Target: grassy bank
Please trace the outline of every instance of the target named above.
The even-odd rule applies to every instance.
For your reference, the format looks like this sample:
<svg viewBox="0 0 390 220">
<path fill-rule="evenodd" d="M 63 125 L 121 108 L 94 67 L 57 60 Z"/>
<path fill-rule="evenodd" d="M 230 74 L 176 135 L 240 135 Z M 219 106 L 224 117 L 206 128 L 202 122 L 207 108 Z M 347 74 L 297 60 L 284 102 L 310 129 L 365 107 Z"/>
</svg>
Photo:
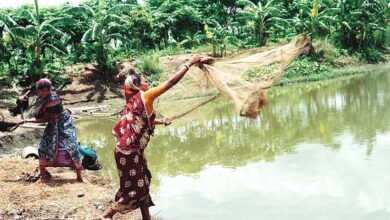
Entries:
<svg viewBox="0 0 390 220">
<path fill-rule="evenodd" d="M 348 76 L 364 72 L 364 68 L 360 68 L 361 66 L 380 64 L 388 61 L 388 56 L 389 52 L 386 48 L 381 51 L 377 50 L 354 52 L 341 49 L 336 47 L 332 44 L 324 41 L 313 41 L 313 51 L 306 55 L 300 57 L 291 63 L 284 73 L 283 78 L 280 80 L 279 85 L 286 85 L 294 83 L 301 83 L 315 81 L 319 81 L 337 78 L 338 77 Z M 254 68 L 249 70 L 244 74 L 244 78 L 254 81 L 261 78 L 265 73 L 273 71 L 276 67 L 271 66 L 266 69 L 262 68 L 258 69 Z"/>
<path fill-rule="evenodd" d="M 321 81 L 333 79 L 341 77 L 343 77 L 370 72 L 370 70 L 375 68 L 375 65 L 369 64 L 363 64 L 359 65 L 355 65 L 347 66 L 340 68 L 332 68 L 323 72 L 310 74 L 304 76 L 294 77 L 286 77 L 281 80 L 279 84 L 280 85 L 287 85 L 297 83 L 312 82 L 317 81 Z M 375 64 L 378 65 L 383 65 L 381 64 Z"/>
</svg>

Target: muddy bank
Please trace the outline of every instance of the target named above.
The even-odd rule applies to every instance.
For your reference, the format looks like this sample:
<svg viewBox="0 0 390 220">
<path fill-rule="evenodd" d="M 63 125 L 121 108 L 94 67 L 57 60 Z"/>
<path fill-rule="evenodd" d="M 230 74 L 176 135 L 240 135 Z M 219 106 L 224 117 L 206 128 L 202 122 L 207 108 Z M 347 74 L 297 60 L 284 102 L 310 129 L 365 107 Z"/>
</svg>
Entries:
<svg viewBox="0 0 390 220">
<path fill-rule="evenodd" d="M 23 148 L 30 145 L 31 146 L 37 145 L 41 136 L 43 132 L 43 129 L 35 128 L 31 128 L 21 127 L 11 132 L 0 132 L 0 155 L 13 153 L 21 148 Z M 1 116 L 0 121 L 4 116 L 4 120 L 8 122 L 17 122 L 21 120 L 20 117 L 12 117 L 10 113 L 5 108 L 0 111 Z"/>
<path fill-rule="evenodd" d="M 104 211 L 110 204 L 116 191 L 114 184 L 109 180 L 89 171 L 83 171 L 84 183 L 80 183 L 75 180 L 76 176 L 75 172 L 67 168 L 49 168 L 52 178 L 45 183 L 39 181 L 35 182 L 29 182 L 25 180 L 26 174 L 32 174 L 37 167 L 37 160 L 24 160 L 16 158 L 2 158 L 0 161 L 0 194 L 2 198 L 0 201 L 0 219 L 95 219 L 99 219 Z M 140 211 L 135 211 L 125 215 L 116 215 L 114 219 L 141 219 Z"/>
<path fill-rule="evenodd" d="M 16 131 L 12 132 L 2 133 L 0 137 L 0 154 L 7 154 L 17 152 L 21 149 L 27 146 L 37 146 L 38 143 L 41 137 L 43 131 L 42 129 L 26 128 L 21 128 Z"/>
</svg>

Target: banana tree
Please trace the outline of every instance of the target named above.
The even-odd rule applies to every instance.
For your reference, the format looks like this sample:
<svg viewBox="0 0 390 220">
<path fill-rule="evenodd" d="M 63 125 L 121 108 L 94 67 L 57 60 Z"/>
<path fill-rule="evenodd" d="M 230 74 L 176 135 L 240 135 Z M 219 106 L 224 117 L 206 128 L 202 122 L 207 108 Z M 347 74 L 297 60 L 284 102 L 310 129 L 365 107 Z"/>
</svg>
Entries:
<svg viewBox="0 0 390 220">
<path fill-rule="evenodd" d="M 328 34 L 331 30 L 332 27 L 336 26 L 338 22 L 337 15 L 340 11 L 340 8 L 328 7 L 326 4 L 324 7 L 320 7 L 320 0 L 314 0 L 311 6 L 310 1 L 305 0 L 301 0 L 293 3 L 293 7 L 297 8 L 299 11 L 298 15 L 295 17 L 293 19 L 294 26 L 298 27 L 298 32 L 303 33 L 307 33 L 312 35 L 321 34 L 321 35 Z"/>
<path fill-rule="evenodd" d="M 235 45 L 238 41 L 238 40 L 232 33 L 230 26 L 224 26 L 220 24 L 216 21 L 212 20 L 208 22 L 210 25 L 205 24 L 205 34 L 200 34 L 196 35 L 196 39 L 201 40 L 201 39 L 205 39 L 211 43 L 213 50 L 213 56 L 218 56 L 222 57 L 222 56 L 226 55 L 226 50 L 228 45 Z M 218 48 L 220 52 L 218 55 L 218 50 Z"/>
<path fill-rule="evenodd" d="M 336 17 L 340 26 L 339 37 L 341 45 L 352 48 L 363 49 L 373 45 L 375 43 L 375 39 L 374 35 L 376 31 L 382 32 L 386 32 L 386 28 L 389 20 L 389 2 L 385 0 L 359 0 L 355 1 L 339 0 L 337 6 L 340 10 Z"/>
<path fill-rule="evenodd" d="M 245 7 L 238 11 L 239 19 L 246 21 L 248 25 L 254 32 L 257 40 L 260 47 L 266 45 L 268 31 L 273 27 L 281 27 L 281 28 L 289 26 L 289 22 L 287 19 L 283 19 L 284 14 L 284 10 L 281 4 L 274 0 L 264 0 L 260 1 L 256 4 L 251 1 L 247 0 L 238 0 L 237 5 Z"/>
<path fill-rule="evenodd" d="M 371 15 L 372 20 L 370 25 L 372 29 L 372 31 L 378 31 L 380 34 L 379 40 L 374 38 L 374 41 L 379 41 L 377 42 L 373 42 L 377 44 L 376 45 L 376 46 L 383 47 L 385 43 L 386 37 L 387 39 L 386 34 L 390 19 L 390 1 L 386 0 L 377 0 L 373 1 L 365 1 L 363 5 L 366 9 L 365 11 L 369 11 L 372 16 Z"/>
<path fill-rule="evenodd" d="M 363 2 L 361 9 L 362 13 L 362 25 L 360 26 L 361 34 L 357 34 L 359 41 L 359 48 L 365 48 L 373 46 L 375 43 L 375 32 L 385 32 L 388 24 L 389 16 L 389 2 L 384 1 L 372 0 L 367 0 Z"/>
<path fill-rule="evenodd" d="M 41 22 L 40 13 L 38 4 L 38 0 L 35 0 L 35 14 L 27 10 L 22 9 L 25 17 L 29 20 L 30 24 L 24 27 L 19 26 L 12 29 L 16 40 L 26 51 L 26 56 L 30 56 L 33 61 L 29 69 L 26 69 L 24 74 L 30 73 L 30 78 L 24 81 L 34 81 L 41 77 L 42 77 L 45 66 L 45 56 L 48 51 L 54 53 L 65 54 L 67 53 L 66 44 L 69 39 L 69 35 L 68 35 L 56 27 L 56 24 L 61 23 L 62 18 L 57 18 Z"/>
<path fill-rule="evenodd" d="M 6 61 L 9 67 L 11 67 L 11 57 L 12 55 L 9 49 L 9 45 L 13 43 L 15 39 L 14 34 L 12 30 L 17 24 L 11 17 L 4 13 L 0 12 L 0 59 Z"/>
<path fill-rule="evenodd" d="M 320 0 L 314 0 L 310 15 L 311 21 L 311 33 L 316 33 L 319 29 L 327 31 L 329 31 L 331 26 L 337 23 L 337 19 L 335 17 L 336 13 L 338 13 L 340 9 L 336 8 L 329 8 L 329 7 L 321 11 L 319 11 L 319 4 Z"/>
<path fill-rule="evenodd" d="M 14 35 L 12 29 L 13 27 L 17 26 L 17 23 L 8 15 L 2 12 L 0 12 L 0 33 L 2 37 L 4 33 L 8 33 L 11 38 L 14 39 Z"/>
<path fill-rule="evenodd" d="M 72 7 L 66 10 L 65 13 L 71 15 L 81 13 L 85 13 L 92 17 L 91 22 L 88 24 L 89 28 L 84 34 L 81 40 L 81 42 L 86 49 L 94 49 L 99 71 L 103 73 L 107 73 L 111 69 L 109 52 L 115 50 L 111 44 L 115 41 L 120 41 L 124 43 L 128 41 L 122 33 L 128 31 L 128 27 L 129 21 L 127 15 L 118 15 L 119 12 L 127 11 L 133 8 L 135 5 L 125 4 L 119 4 L 112 7 L 107 10 L 103 10 L 101 6 L 95 11 L 89 6 L 84 4 L 76 7 Z"/>
<path fill-rule="evenodd" d="M 184 46 L 188 45 L 192 48 L 197 44 L 200 42 L 196 39 L 196 35 L 188 35 L 184 37 L 186 38 L 185 39 L 179 42 L 178 43 L 179 47 L 186 47 Z"/>
<path fill-rule="evenodd" d="M 339 36 L 340 42 L 341 40 L 341 45 L 347 46 L 350 45 L 354 45 L 356 44 L 355 37 L 350 37 L 351 33 L 348 32 L 352 32 L 355 22 L 359 20 L 359 18 L 362 14 L 361 11 L 355 10 L 353 10 L 351 4 L 350 4 L 345 0 L 339 0 L 337 6 L 338 7 L 340 11 L 337 15 L 338 22 L 340 27 Z"/>
</svg>

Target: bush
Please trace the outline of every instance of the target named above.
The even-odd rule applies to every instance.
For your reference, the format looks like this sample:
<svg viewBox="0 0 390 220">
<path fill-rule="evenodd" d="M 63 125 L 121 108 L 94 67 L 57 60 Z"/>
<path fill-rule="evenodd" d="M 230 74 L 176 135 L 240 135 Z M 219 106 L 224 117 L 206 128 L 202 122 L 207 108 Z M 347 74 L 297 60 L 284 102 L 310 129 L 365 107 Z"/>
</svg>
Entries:
<svg viewBox="0 0 390 220">
<path fill-rule="evenodd" d="M 379 48 L 383 48 L 382 49 L 386 47 L 387 41 L 387 33 L 388 29 L 387 31 L 378 30 L 374 32 L 373 36 L 373 40 L 374 42 L 373 47 Z"/>
<path fill-rule="evenodd" d="M 271 65 L 263 66 L 259 66 L 248 69 L 243 75 L 243 77 L 245 80 L 258 82 L 261 81 L 269 79 L 275 76 L 271 75 L 280 68 L 280 65 L 278 64 L 273 64 Z"/>
<path fill-rule="evenodd" d="M 159 59 L 157 56 L 151 55 L 143 55 L 137 62 L 135 66 L 138 68 L 139 68 L 143 75 L 147 77 L 150 82 L 151 83 L 155 82 L 159 80 L 162 73 L 163 73 L 163 69 L 160 66 Z"/>
<path fill-rule="evenodd" d="M 68 84 L 71 83 L 71 80 L 69 76 L 62 74 L 64 71 L 63 65 L 61 63 L 57 62 L 52 62 L 54 63 L 48 63 L 45 68 L 45 72 L 42 77 L 46 77 L 52 80 L 53 85 L 57 88 L 62 88 Z"/>
<path fill-rule="evenodd" d="M 382 53 L 376 49 L 372 48 L 367 48 L 367 49 L 363 51 L 363 56 L 366 61 L 370 63 L 377 63 L 384 60 L 383 56 L 382 58 Z"/>
<path fill-rule="evenodd" d="M 322 64 L 312 59 L 304 57 L 301 57 L 294 61 L 288 68 L 284 73 L 284 77 L 289 78 L 302 77 L 306 77 L 314 75 L 318 75 L 325 72 L 330 71 L 330 67 L 326 64 Z"/>
<path fill-rule="evenodd" d="M 338 49 L 332 44 L 326 41 L 316 41 L 313 43 L 314 51 L 315 51 L 313 55 L 314 55 L 315 58 L 330 64 L 335 64 L 335 63 L 340 55 L 340 53 Z"/>
</svg>

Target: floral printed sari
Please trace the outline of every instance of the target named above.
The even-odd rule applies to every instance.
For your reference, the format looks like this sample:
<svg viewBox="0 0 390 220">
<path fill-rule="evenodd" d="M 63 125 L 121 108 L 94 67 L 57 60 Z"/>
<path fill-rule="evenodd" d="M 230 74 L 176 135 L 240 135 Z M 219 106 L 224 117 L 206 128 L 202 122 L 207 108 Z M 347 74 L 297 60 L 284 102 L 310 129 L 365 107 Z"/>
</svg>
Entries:
<svg viewBox="0 0 390 220">
<path fill-rule="evenodd" d="M 120 179 L 120 187 L 115 197 L 115 201 L 112 206 L 113 210 L 121 213 L 125 213 L 131 211 L 140 207 L 140 206 L 149 207 L 154 205 L 149 194 L 149 189 L 151 177 L 149 170 L 148 172 L 146 161 L 144 157 L 144 151 L 154 131 L 154 124 L 155 114 L 148 118 L 142 98 L 142 94 L 140 91 L 136 91 L 131 95 L 126 97 L 127 105 L 121 114 L 121 118 L 112 131 L 117 140 L 116 147 L 114 151 L 118 172 Z"/>
</svg>

